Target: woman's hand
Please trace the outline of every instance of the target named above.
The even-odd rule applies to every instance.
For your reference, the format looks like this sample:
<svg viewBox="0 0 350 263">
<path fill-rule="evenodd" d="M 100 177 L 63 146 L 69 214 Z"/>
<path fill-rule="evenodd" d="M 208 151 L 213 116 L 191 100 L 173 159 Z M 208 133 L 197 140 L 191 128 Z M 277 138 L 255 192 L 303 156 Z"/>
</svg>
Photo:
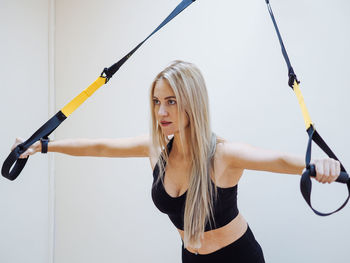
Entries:
<svg viewBox="0 0 350 263">
<path fill-rule="evenodd" d="M 28 158 L 29 156 L 41 151 L 41 143 L 42 142 L 38 141 L 33 144 L 22 154 L 21 154 L 19 158 L 22 159 Z M 15 148 L 20 144 L 24 142 L 25 141 L 21 138 L 16 138 L 14 145 L 11 147 L 11 151 Z"/>
<path fill-rule="evenodd" d="M 315 165 L 316 173 L 316 180 L 321 183 L 331 183 L 335 181 L 338 177 L 340 173 L 341 169 L 340 166 L 340 162 L 331 158 L 325 158 L 323 159 L 316 159 L 311 162 Z"/>
</svg>

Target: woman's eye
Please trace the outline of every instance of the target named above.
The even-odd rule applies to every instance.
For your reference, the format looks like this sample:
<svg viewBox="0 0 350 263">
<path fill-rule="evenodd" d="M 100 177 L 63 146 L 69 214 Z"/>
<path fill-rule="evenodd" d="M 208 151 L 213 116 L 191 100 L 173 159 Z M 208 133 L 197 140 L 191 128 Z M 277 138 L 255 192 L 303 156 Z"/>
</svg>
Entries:
<svg viewBox="0 0 350 263">
<path fill-rule="evenodd" d="M 154 105 L 158 105 L 159 104 L 159 100 L 154 99 L 153 101 Z"/>
<path fill-rule="evenodd" d="M 170 100 L 167 102 L 171 105 L 175 105 L 176 103 L 176 101 L 174 100 Z"/>
</svg>

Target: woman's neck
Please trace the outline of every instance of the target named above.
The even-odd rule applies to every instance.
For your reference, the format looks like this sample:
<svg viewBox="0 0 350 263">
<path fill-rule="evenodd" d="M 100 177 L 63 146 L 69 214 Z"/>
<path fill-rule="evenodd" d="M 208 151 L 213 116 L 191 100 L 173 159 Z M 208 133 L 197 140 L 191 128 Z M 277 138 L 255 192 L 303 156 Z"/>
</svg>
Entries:
<svg viewBox="0 0 350 263">
<path fill-rule="evenodd" d="M 179 132 L 174 134 L 174 139 L 171 152 L 175 157 L 177 159 L 184 160 L 188 159 L 190 155 L 190 151 L 189 136 L 187 129 L 186 128 L 184 136 L 182 138 L 182 142 L 181 139 L 180 134 Z"/>
</svg>

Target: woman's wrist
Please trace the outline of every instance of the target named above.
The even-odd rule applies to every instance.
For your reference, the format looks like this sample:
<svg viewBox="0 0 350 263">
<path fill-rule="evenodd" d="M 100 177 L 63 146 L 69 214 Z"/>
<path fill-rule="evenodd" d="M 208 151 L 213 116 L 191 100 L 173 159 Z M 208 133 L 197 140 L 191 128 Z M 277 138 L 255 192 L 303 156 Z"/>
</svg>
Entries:
<svg viewBox="0 0 350 263">
<path fill-rule="evenodd" d="M 38 141 L 34 144 L 34 147 L 35 153 L 40 153 L 42 148 L 41 141 L 40 140 Z"/>
</svg>

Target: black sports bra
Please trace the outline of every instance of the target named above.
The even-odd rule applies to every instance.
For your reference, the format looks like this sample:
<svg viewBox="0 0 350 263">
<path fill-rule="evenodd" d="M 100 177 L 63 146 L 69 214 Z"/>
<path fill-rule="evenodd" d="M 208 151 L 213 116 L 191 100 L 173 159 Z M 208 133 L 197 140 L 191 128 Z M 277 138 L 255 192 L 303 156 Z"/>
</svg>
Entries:
<svg viewBox="0 0 350 263">
<path fill-rule="evenodd" d="M 174 226 L 182 231 L 184 228 L 184 211 L 187 191 L 179 197 L 172 197 L 167 193 L 161 180 L 157 180 L 159 176 L 159 167 L 157 163 L 153 171 L 153 176 L 154 178 L 152 188 L 152 198 L 155 205 L 160 211 L 168 215 Z M 237 206 L 237 184 L 236 186 L 225 188 L 217 187 L 217 198 L 214 202 L 214 222 L 212 222 L 212 217 L 205 227 L 205 231 L 208 231 L 222 227 L 232 221 L 239 213 Z M 168 153 L 170 153 L 172 147 L 173 139 L 171 139 L 167 146 Z M 164 161 L 164 168 L 166 165 L 165 160 L 161 157 L 159 161 Z"/>
</svg>

